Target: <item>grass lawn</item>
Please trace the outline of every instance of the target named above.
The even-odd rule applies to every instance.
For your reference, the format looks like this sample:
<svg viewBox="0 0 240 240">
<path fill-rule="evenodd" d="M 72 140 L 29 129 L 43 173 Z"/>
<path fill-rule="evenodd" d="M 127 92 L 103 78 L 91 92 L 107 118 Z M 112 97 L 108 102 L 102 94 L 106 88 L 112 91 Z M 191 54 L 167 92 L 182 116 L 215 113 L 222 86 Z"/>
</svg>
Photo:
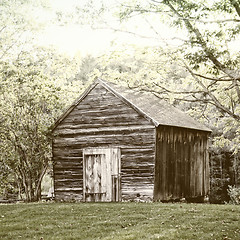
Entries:
<svg viewBox="0 0 240 240">
<path fill-rule="evenodd" d="M 205 239 L 217 240 L 226 239 L 233 239 L 240 240 L 240 206 L 231 205 L 187 204 L 137 203 L 42 203 L 24 204 L 12 204 L 0 205 L 0 239 L 40 239 L 81 239 L 85 240 L 90 239 L 115 239 L 113 240 L 124 239 L 132 240 L 139 239 L 162 239 L 166 240 L 173 239 Z"/>
</svg>

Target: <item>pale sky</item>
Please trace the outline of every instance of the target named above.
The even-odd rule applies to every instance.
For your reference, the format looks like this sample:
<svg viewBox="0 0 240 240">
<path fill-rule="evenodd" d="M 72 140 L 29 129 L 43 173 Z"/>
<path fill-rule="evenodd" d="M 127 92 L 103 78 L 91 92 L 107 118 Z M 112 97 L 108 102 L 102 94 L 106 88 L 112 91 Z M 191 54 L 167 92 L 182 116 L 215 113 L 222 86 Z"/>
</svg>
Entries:
<svg viewBox="0 0 240 240">
<path fill-rule="evenodd" d="M 114 46 L 114 44 L 133 44 L 142 46 L 147 45 L 160 45 L 164 44 L 164 40 L 169 43 L 173 44 L 170 39 L 175 35 L 181 38 L 181 34 L 176 34 L 175 30 L 169 28 L 157 21 L 159 19 L 151 19 L 151 24 L 154 23 L 157 31 L 160 35 L 156 35 L 156 39 L 139 38 L 131 34 L 125 33 L 115 32 L 109 29 L 95 30 L 91 29 L 91 27 L 86 25 L 69 24 L 65 26 L 53 25 L 50 24 L 39 38 L 40 44 L 45 45 L 52 45 L 62 52 L 72 56 L 79 54 L 82 56 L 89 54 L 97 56 L 110 51 Z M 150 36 L 154 36 L 154 30 L 149 28 L 148 24 L 142 16 L 135 17 L 133 22 L 129 21 L 127 24 L 127 28 L 131 33 L 131 31 L 139 33 L 141 35 Z M 51 0 L 52 9 L 56 11 L 64 11 L 70 14 L 74 13 L 74 4 L 84 4 L 90 0 Z M 116 0 L 106 0 L 109 6 L 114 6 Z M 233 45 L 234 49 L 240 49 L 239 41 Z M 95 0 L 93 4 L 97 4 L 101 1 Z M 117 25 L 115 25 L 116 28 L 121 28 Z M 175 40 L 175 44 L 180 41 Z"/>
<path fill-rule="evenodd" d="M 93 30 L 88 26 L 83 27 L 75 25 L 69 26 L 52 26 L 47 29 L 44 34 L 42 34 L 40 38 L 41 44 L 46 45 L 52 45 L 59 49 L 61 52 L 69 54 L 71 56 L 79 52 L 82 55 L 90 54 L 93 55 L 98 55 L 110 47 L 111 43 L 115 36 L 109 31 L 105 30 Z"/>
<path fill-rule="evenodd" d="M 135 44 L 141 46 L 159 44 L 159 42 L 153 39 L 148 39 L 134 36 L 131 34 L 126 33 L 114 32 L 111 30 L 94 30 L 87 26 L 69 25 L 71 26 L 51 26 L 41 35 L 40 40 L 41 44 L 46 45 L 52 45 L 60 50 L 61 52 L 66 53 L 72 56 L 77 53 L 79 53 L 83 56 L 89 54 L 96 56 L 100 55 L 114 48 L 114 45 L 125 44 Z"/>
<path fill-rule="evenodd" d="M 111 50 L 111 46 L 115 44 L 125 44 L 123 43 L 131 44 L 142 45 L 147 45 L 160 44 L 154 39 L 140 38 L 128 33 L 115 32 L 109 29 L 102 29 L 94 30 L 89 26 L 83 26 L 75 24 L 69 24 L 65 26 L 49 25 L 39 38 L 40 44 L 43 45 L 52 45 L 57 48 L 62 52 L 72 56 L 76 54 L 84 55 L 89 54 L 97 56 Z M 73 12 L 74 3 L 79 3 L 79 0 L 54 0 L 51 2 L 53 10 L 61 11 L 63 10 L 69 13 Z M 129 22 L 128 28 L 133 31 L 137 31 L 140 35 L 151 35 L 150 30 L 144 27 L 143 19 L 138 19 L 138 23 L 135 18 L 132 24 Z M 162 25 L 161 35 L 165 36 L 169 35 L 170 30 Z M 114 4 L 114 0 L 108 0 L 108 4 Z"/>
<path fill-rule="evenodd" d="M 76 25 L 78 24 L 69 23 L 64 26 L 58 25 L 54 25 L 50 24 L 43 33 L 39 36 L 39 41 L 41 45 L 52 45 L 61 51 L 61 52 L 69 54 L 71 56 L 78 53 L 83 56 L 87 54 L 95 55 L 100 55 L 105 51 L 110 48 L 112 42 L 115 42 L 116 34 L 109 30 L 93 30 L 90 26 Z M 90 0 L 51 0 L 50 3 L 53 11 L 63 11 L 68 14 L 73 14 L 76 3 L 78 6 L 85 3 Z M 116 0 L 114 0 L 107 0 L 112 2 Z M 96 4 L 100 1 L 96 0 Z"/>
</svg>

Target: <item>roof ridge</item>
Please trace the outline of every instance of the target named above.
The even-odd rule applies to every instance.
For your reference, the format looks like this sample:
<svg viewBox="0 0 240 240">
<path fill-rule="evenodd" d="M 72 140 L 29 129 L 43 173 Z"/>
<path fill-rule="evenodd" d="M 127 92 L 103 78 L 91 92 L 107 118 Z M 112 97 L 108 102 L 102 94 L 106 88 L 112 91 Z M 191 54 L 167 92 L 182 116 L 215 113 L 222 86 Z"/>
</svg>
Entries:
<svg viewBox="0 0 240 240">
<path fill-rule="evenodd" d="M 99 82 L 105 87 L 109 90 L 115 95 L 122 100 L 124 100 L 126 102 L 133 108 L 138 112 L 143 115 L 149 120 L 157 127 L 159 125 L 158 121 L 156 121 L 153 117 L 149 116 L 150 115 L 146 113 L 140 108 L 130 100 L 124 96 L 116 90 L 110 86 L 109 85 L 107 82 L 102 80 L 103 79 L 98 79 Z M 123 85 L 122 87 L 124 88 Z M 114 82 L 113 84 L 115 84 Z"/>
<path fill-rule="evenodd" d="M 111 82 L 106 81 L 101 79 L 99 79 L 100 82 L 108 86 L 109 90 L 111 89 L 123 98 L 133 106 L 137 110 L 152 120 L 152 121 L 156 127 L 160 125 L 165 125 L 186 128 L 190 128 L 192 129 L 204 131 L 211 132 L 211 129 L 210 129 L 203 124 L 194 119 L 194 118 L 185 112 L 169 103 L 165 100 L 164 99 L 160 99 L 152 93 L 147 92 L 143 91 L 136 91 L 130 88 Z M 150 104 L 147 109 L 144 109 L 142 105 L 142 107 L 138 105 L 139 102 L 141 102 L 139 98 L 139 100 L 137 105 L 135 101 L 136 97 L 134 98 L 131 96 L 134 94 L 141 94 L 140 98 L 144 96 L 150 96 L 152 100 L 153 98 L 155 103 L 163 105 L 158 109 L 157 110 L 155 104 Z M 163 117 L 169 118 L 169 112 L 176 113 L 175 114 L 176 119 L 166 119 L 168 120 L 172 120 L 173 124 L 168 123 L 167 124 L 165 120 L 163 124 L 158 118 L 165 118 Z M 164 111 L 160 111 L 161 113 L 165 113 L 165 116 L 160 116 L 157 113 L 161 107 L 164 110 L 165 106 L 169 111 L 170 112 Z M 125 91 L 133 92 L 131 93 L 133 94 L 128 94 L 128 96 L 127 97 L 125 93 L 119 92 L 117 88 L 121 88 Z M 153 113 L 149 115 L 149 110 L 153 109 Z M 185 118 L 186 124 L 185 122 L 181 120 L 181 116 Z M 189 126 L 186 126 L 188 122 Z M 110 86 L 111 84 L 115 86 Z"/>
<path fill-rule="evenodd" d="M 99 78 L 96 78 L 88 87 L 63 113 L 55 122 L 52 128 L 53 131 L 70 113 L 96 86 L 98 83 L 113 94 L 151 122 L 155 127 L 162 125 L 193 129 L 203 131 L 211 132 L 211 130 L 204 125 L 205 124 L 200 123 L 191 116 L 162 99 L 162 100 L 153 94 L 148 92 L 142 91 L 136 91 L 130 88 L 125 87 L 112 82 L 109 82 Z"/>
</svg>

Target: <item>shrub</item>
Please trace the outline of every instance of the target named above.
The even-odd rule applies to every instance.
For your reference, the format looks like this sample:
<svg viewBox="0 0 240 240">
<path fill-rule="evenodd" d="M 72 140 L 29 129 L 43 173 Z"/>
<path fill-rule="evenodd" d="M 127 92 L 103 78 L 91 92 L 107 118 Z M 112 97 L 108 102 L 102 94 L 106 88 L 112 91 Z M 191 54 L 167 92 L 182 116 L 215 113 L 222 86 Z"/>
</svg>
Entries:
<svg viewBox="0 0 240 240">
<path fill-rule="evenodd" d="M 209 202 L 213 204 L 222 204 L 230 201 L 230 198 L 228 192 L 228 187 L 231 183 L 229 178 L 217 178 L 212 175 L 211 177 L 210 184 Z"/>
<path fill-rule="evenodd" d="M 230 203 L 233 204 L 240 205 L 240 187 L 230 186 L 229 185 L 228 192 L 230 199 Z"/>
</svg>

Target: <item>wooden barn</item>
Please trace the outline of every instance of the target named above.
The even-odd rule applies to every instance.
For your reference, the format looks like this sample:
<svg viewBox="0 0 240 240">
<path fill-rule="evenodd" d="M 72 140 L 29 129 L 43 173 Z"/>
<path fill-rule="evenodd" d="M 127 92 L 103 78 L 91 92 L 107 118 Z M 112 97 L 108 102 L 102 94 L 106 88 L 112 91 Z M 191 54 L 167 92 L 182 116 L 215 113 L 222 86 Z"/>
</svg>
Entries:
<svg viewBox="0 0 240 240">
<path fill-rule="evenodd" d="M 140 200 L 166 201 L 184 198 L 191 199 L 201 199 L 209 193 L 209 173 L 208 140 L 211 130 L 196 121 L 191 117 L 150 93 L 138 92 L 98 79 L 87 89 L 77 101 L 73 103 L 63 115 L 56 121 L 53 132 L 52 154 L 53 152 L 54 191 L 56 200 L 105 201 Z"/>
</svg>

